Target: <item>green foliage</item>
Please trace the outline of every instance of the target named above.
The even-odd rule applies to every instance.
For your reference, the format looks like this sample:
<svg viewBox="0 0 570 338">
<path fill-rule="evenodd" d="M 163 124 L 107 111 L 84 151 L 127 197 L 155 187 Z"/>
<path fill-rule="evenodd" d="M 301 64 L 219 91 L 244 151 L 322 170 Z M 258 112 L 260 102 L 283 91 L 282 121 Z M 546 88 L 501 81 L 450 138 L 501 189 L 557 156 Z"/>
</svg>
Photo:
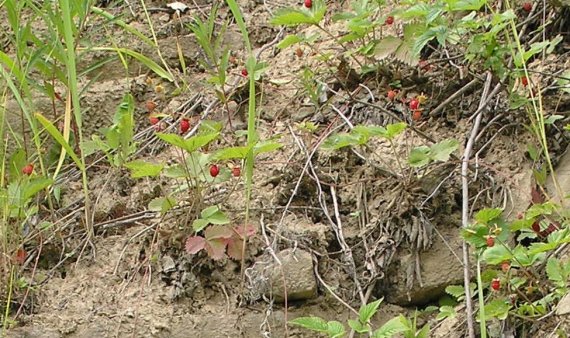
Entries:
<svg viewBox="0 0 570 338">
<path fill-rule="evenodd" d="M 416 327 L 416 320 L 412 321 L 401 315 L 391 319 L 376 330 L 372 329 L 370 321 L 377 312 L 382 300 L 380 299 L 368 304 L 363 305 L 358 312 L 358 318 L 348 320 L 349 327 L 359 334 L 367 334 L 372 337 L 377 338 L 388 338 L 400 333 L 404 333 L 405 338 L 427 338 L 429 333 L 429 325 L 424 326 L 419 332 Z M 345 337 L 346 332 L 343 324 L 337 321 L 326 321 L 320 317 L 311 316 L 309 317 L 299 317 L 288 322 L 316 332 L 327 334 L 328 337 L 336 337 L 338 338 Z"/>
<path fill-rule="evenodd" d="M 304 7 L 300 9 L 294 8 L 282 8 L 276 11 L 275 14 L 271 20 L 271 23 L 275 25 L 296 26 L 305 24 L 312 25 L 318 25 L 323 19 L 327 9 L 324 0 L 315 0 L 312 4 L 312 8 L 308 9 Z"/>
<path fill-rule="evenodd" d="M 444 140 L 429 147 L 425 146 L 422 146 L 415 148 L 410 152 L 409 161 L 410 166 L 415 167 L 421 167 L 427 165 L 432 162 L 439 161 L 443 162 L 448 161 L 452 153 L 457 150 L 459 145 L 458 141 L 454 140 Z"/>
<path fill-rule="evenodd" d="M 218 206 L 211 206 L 201 211 L 201 217 L 193 222 L 192 226 L 195 232 L 198 232 L 204 229 L 208 224 L 212 224 L 221 225 L 230 223 L 230 219 L 220 210 Z"/>
<path fill-rule="evenodd" d="M 551 254 L 570 241 L 570 229 L 566 226 L 559 226 L 564 223 L 563 219 L 556 221 L 560 216 L 559 207 L 550 202 L 533 204 L 522 217 L 507 224 L 502 218 L 501 209 L 483 209 L 476 213 L 473 224 L 462 231 L 463 238 L 477 249 L 477 258 L 489 268 L 479 277 L 479 293 L 494 280 L 498 281 L 498 287 L 490 290 L 492 297 L 480 305 L 484 307 L 480 313 L 480 319 L 484 322 L 494 318 L 504 320 L 512 315 L 520 318 L 542 316 L 554 307 L 556 300 L 567 293 L 570 274 L 570 266 Z M 518 238 L 529 238 L 534 241 L 528 246 L 510 241 L 515 231 L 525 235 Z M 456 297 L 462 294 L 460 287 L 449 287 L 445 290 Z M 494 246 L 488 246 L 485 239 L 490 236 L 496 239 Z M 545 268 L 547 279 L 536 273 L 543 267 Z M 517 297 L 524 294 L 524 297 Z"/>
<path fill-rule="evenodd" d="M 391 124 L 386 127 L 369 125 L 360 125 L 356 126 L 348 133 L 342 133 L 334 134 L 327 138 L 323 143 L 322 148 L 328 150 L 337 150 L 345 147 L 354 146 L 362 146 L 367 144 L 372 137 L 379 137 L 388 140 L 392 140 L 406 129 L 406 123 L 397 123 L 395 124 Z"/>
<path fill-rule="evenodd" d="M 97 150 L 104 151 L 110 164 L 116 167 L 122 167 L 126 161 L 136 150 L 136 144 L 133 139 L 134 135 L 134 99 L 131 94 L 127 94 L 119 106 L 114 116 L 112 126 L 103 130 L 104 139 L 97 135 L 93 135 L 91 141 L 87 141 L 83 143 L 82 148 L 86 157 Z M 143 174 L 141 171 L 141 166 L 130 166 L 140 170 L 136 173 L 139 175 Z M 151 169 L 148 167 L 143 169 Z"/>
</svg>

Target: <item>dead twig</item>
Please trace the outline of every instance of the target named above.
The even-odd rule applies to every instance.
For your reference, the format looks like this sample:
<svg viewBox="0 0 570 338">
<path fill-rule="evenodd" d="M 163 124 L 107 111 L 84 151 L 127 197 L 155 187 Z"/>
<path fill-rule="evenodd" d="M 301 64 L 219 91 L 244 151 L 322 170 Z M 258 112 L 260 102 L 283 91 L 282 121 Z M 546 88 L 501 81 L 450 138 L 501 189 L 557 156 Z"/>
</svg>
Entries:
<svg viewBox="0 0 570 338">
<path fill-rule="evenodd" d="M 492 76 L 491 72 L 487 72 L 487 76 L 478 111 L 476 113 L 475 121 L 471 131 L 470 137 L 467 141 L 462 159 L 461 173 L 462 187 L 462 225 L 464 229 L 469 226 L 469 201 L 468 178 L 469 160 L 473 147 L 475 139 L 477 135 L 483 114 L 481 113 L 491 98 L 487 97 L 492 80 Z M 465 240 L 463 244 L 464 279 L 466 309 L 468 333 L 470 338 L 475 338 L 472 296 L 471 297 L 470 283 L 469 246 Z M 498 84 L 495 89 L 500 88 Z"/>
</svg>

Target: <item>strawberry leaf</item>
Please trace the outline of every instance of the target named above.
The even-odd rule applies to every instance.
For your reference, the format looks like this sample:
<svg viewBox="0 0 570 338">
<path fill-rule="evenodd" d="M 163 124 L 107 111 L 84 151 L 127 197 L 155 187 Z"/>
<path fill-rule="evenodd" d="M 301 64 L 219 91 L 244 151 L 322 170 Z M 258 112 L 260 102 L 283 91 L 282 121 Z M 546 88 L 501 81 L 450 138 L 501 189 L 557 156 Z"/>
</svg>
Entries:
<svg viewBox="0 0 570 338">
<path fill-rule="evenodd" d="M 239 225 L 234 227 L 234 231 L 240 236 L 243 238 L 244 237 L 249 237 L 254 236 L 257 230 L 255 226 L 251 224 L 244 226 L 243 225 Z"/>
<path fill-rule="evenodd" d="M 228 242 L 227 253 L 229 257 L 235 260 L 241 260 L 243 256 L 242 255 L 244 243 L 244 240 L 236 238 L 234 238 Z"/>
<path fill-rule="evenodd" d="M 205 248 L 208 254 L 211 258 L 215 260 L 219 260 L 225 257 L 225 254 L 227 243 L 226 239 L 221 239 L 208 240 L 207 239 Z"/>
<path fill-rule="evenodd" d="M 165 164 L 155 164 L 146 162 L 142 160 L 137 160 L 125 163 L 125 167 L 131 170 L 131 178 L 140 178 L 149 176 L 152 177 L 156 176 L 160 174 Z"/>
<path fill-rule="evenodd" d="M 199 252 L 200 250 L 204 249 L 206 242 L 204 238 L 200 236 L 192 236 L 187 239 L 185 246 L 186 251 L 190 254 L 195 254 Z"/>
<path fill-rule="evenodd" d="M 227 226 L 218 225 L 214 225 L 209 227 L 205 230 L 205 238 L 209 241 L 220 239 L 228 239 L 232 237 L 234 233 L 233 232 L 231 228 Z"/>
</svg>

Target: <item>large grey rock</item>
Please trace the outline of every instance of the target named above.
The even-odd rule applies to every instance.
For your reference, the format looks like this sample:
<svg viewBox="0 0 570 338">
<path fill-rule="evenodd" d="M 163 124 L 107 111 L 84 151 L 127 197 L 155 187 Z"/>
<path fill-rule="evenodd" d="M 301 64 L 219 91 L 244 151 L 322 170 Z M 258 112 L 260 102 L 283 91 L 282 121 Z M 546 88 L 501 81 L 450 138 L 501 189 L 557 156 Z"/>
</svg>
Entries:
<svg viewBox="0 0 570 338">
<path fill-rule="evenodd" d="M 277 253 L 276 256 L 280 262 L 277 262 L 269 255 L 262 258 L 256 263 L 250 275 L 250 287 L 254 289 L 252 298 L 258 298 L 262 293 L 267 297 L 272 297 L 278 302 L 283 302 L 287 297 L 287 300 L 301 300 L 313 298 L 317 295 L 317 285 L 313 270 L 313 262 L 310 253 L 299 249 L 287 249 Z"/>
<path fill-rule="evenodd" d="M 445 294 L 445 288 L 449 285 L 463 283 L 463 271 L 461 259 L 462 255 L 462 242 L 459 232 L 459 228 L 447 227 L 438 228 L 441 236 L 435 236 L 431 247 L 427 251 L 419 253 L 419 265 L 421 269 L 421 278 L 417 278 L 416 271 L 418 263 L 414 254 L 405 253 L 407 249 L 400 249 L 398 258 L 391 264 L 381 288 L 380 292 L 389 303 L 404 306 L 412 304 L 421 305 L 436 300 Z"/>
</svg>

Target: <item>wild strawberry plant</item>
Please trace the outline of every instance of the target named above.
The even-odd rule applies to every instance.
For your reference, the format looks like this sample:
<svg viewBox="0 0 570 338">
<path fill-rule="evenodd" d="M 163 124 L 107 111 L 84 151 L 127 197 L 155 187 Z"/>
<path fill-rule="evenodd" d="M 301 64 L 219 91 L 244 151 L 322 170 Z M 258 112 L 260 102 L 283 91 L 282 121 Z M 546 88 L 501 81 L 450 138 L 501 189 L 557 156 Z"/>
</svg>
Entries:
<svg viewBox="0 0 570 338">
<path fill-rule="evenodd" d="M 543 316 L 553 309 L 557 300 L 568 292 L 570 273 L 570 262 L 565 258 L 560 258 L 555 254 L 559 248 L 570 242 L 570 230 L 565 217 L 560 214 L 560 208 L 551 202 L 534 203 L 520 218 L 509 223 L 502 218 L 502 209 L 483 209 L 476 214 L 474 223 L 463 231 L 463 238 L 476 248 L 476 253 L 479 263 L 486 265 L 486 270 L 478 272 L 478 291 L 481 305 L 479 317 L 482 322 L 494 318 L 503 319 L 510 318 L 514 321 L 532 320 Z M 482 296 L 485 286 L 491 291 L 487 297 Z M 493 245 L 489 245 L 489 238 L 494 238 Z"/>
<path fill-rule="evenodd" d="M 359 309 L 357 318 L 348 320 L 348 326 L 355 332 L 359 334 L 365 334 L 370 337 L 379 338 L 387 338 L 392 337 L 398 334 L 402 334 L 406 338 L 427 338 L 430 330 L 429 325 L 426 325 L 419 330 L 417 330 L 415 321 L 412 321 L 402 315 L 393 318 L 377 329 L 372 329 L 371 320 L 375 315 L 383 299 L 378 300 L 364 305 Z M 329 337 L 334 338 L 346 337 L 346 328 L 340 321 L 327 321 L 319 317 L 311 316 L 313 317 L 299 317 L 288 322 L 316 332 L 325 334 Z"/>
</svg>

